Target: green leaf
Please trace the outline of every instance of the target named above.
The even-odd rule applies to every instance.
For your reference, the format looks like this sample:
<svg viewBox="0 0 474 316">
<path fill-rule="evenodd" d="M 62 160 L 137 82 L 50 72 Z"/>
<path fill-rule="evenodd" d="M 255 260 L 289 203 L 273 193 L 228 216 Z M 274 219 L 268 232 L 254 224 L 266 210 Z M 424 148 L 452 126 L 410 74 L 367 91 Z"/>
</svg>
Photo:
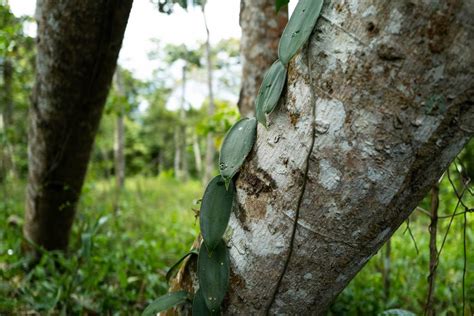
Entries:
<svg viewBox="0 0 474 316">
<path fill-rule="evenodd" d="M 225 242 L 222 240 L 216 248 L 211 252 L 208 251 L 207 247 L 203 245 L 201 247 L 198 259 L 198 276 L 200 288 L 206 304 L 208 308 L 211 312 L 216 312 L 219 308 L 224 298 L 227 291 L 229 281 L 230 269 L 229 254 Z"/>
<path fill-rule="evenodd" d="M 167 310 L 175 306 L 183 303 L 187 301 L 189 294 L 185 291 L 179 291 L 177 292 L 173 292 L 163 295 L 153 302 L 146 308 L 142 314 L 142 316 L 154 316 L 159 312 Z"/>
<path fill-rule="evenodd" d="M 192 313 L 193 316 L 209 316 L 220 315 L 220 311 L 218 309 L 214 312 L 209 311 L 209 310 L 206 304 L 201 290 L 199 289 L 196 293 L 193 300 Z"/>
<path fill-rule="evenodd" d="M 169 281 L 176 273 L 178 269 L 177 269 L 184 259 L 185 259 L 189 256 L 194 254 L 197 255 L 198 255 L 198 251 L 196 249 L 192 249 L 191 251 L 187 253 L 178 260 L 168 271 L 166 275 L 166 279 L 169 283 Z"/>
<path fill-rule="evenodd" d="M 318 18 L 320 14 L 323 3 L 323 0 L 300 0 L 296 6 L 284 31 L 280 40 L 279 47 L 279 58 L 283 64 L 287 65 L 291 59 L 301 48 L 305 44 L 312 32 Z"/>
<path fill-rule="evenodd" d="M 266 115 L 271 113 L 277 105 L 284 87 L 286 81 L 287 71 L 284 65 L 277 59 L 270 68 L 265 74 L 258 94 L 255 102 L 256 108 L 256 116 L 258 121 L 266 127 Z"/>
<path fill-rule="evenodd" d="M 201 203 L 200 214 L 200 226 L 202 235 L 207 248 L 211 251 L 219 245 L 228 225 L 233 203 L 235 188 L 231 179 L 229 189 L 226 189 L 225 183 L 221 176 L 215 176 L 208 185 L 205 192 Z"/>
<path fill-rule="evenodd" d="M 276 10 L 277 14 L 279 12 L 281 8 L 287 5 L 288 5 L 288 4 L 290 0 L 276 0 L 275 2 Z"/>
<path fill-rule="evenodd" d="M 238 171 L 253 147 L 256 137 L 257 120 L 254 118 L 245 118 L 240 120 L 235 124 L 232 127 L 227 133 L 223 141 L 219 159 L 219 166 L 220 172 L 227 185 L 232 178 Z"/>
</svg>

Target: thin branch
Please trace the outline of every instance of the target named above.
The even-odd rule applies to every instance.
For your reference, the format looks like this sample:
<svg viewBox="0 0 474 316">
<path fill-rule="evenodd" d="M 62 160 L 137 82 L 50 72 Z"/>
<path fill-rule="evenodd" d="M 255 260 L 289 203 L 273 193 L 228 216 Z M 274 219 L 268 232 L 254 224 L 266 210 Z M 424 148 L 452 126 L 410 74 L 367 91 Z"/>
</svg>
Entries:
<svg viewBox="0 0 474 316">
<path fill-rule="evenodd" d="M 465 211 L 464 214 L 463 236 L 463 265 L 462 286 L 462 315 L 466 314 L 465 313 L 465 302 L 466 304 L 465 287 L 466 272 L 467 262 L 467 244 L 466 240 L 467 216 L 468 211 Z"/>
<path fill-rule="evenodd" d="M 417 255 L 419 255 L 419 248 L 418 248 L 416 240 L 414 236 L 410 227 L 410 220 L 411 219 L 407 218 L 406 223 L 407 226 L 403 234 L 405 234 L 408 230 L 410 238 L 413 242 Z"/>
</svg>

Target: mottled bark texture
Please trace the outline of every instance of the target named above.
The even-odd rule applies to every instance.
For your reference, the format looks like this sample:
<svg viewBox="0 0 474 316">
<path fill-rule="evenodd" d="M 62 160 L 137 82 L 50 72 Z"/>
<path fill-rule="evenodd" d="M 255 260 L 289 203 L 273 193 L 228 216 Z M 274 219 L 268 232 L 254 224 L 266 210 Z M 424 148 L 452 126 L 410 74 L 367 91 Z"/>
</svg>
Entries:
<svg viewBox="0 0 474 316">
<path fill-rule="evenodd" d="M 68 238 L 74 217 L 76 206 L 84 179 L 91 150 L 116 64 L 131 6 L 133 0 L 66 0 L 62 1 L 50 0 L 38 0 L 36 15 L 38 25 L 37 42 L 37 71 L 35 88 L 30 112 L 29 131 L 29 171 L 24 232 L 26 238 L 47 249 L 66 249 L 68 242 Z"/>
<path fill-rule="evenodd" d="M 237 180 L 237 201 L 230 224 L 231 285 L 225 307 L 225 314 L 246 315 L 262 315 L 270 301 L 287 256 L 306 164 L 309 160 L 309 172 L 299 215 L 292 256 L 269 314 L 304 315 L 322 315 L 334 299 L 408 216 L 474 133 L 474 1 L 346 1 L 327 1 L 307 47 L 290 63 L 287 89 L 277 109 L 270 117 L 268 130 L 259 125 L 256 145 Z M 178 279 L 184 286 L 190 278 L 181 272 Z M 315 142 L 313 150 L 308 153 L 313 136 L 311 132 L 315 123 Z"/>
<path fill-rule="evenodd" d="M 240 112 L 243 116 L 253 116 L 254 112 L 254 102 L 256 97 L 265 72 L 273 63 L 279 57 L 277 52 L 279 40 L 288 20 L 288 10 L 286 6 L 277 14 L 275 10 L 275 0 L 241 0 L 240 23 L 242 34 L 240 45 L 242 65 L 242 85 L 238 104 Z"/>
</svg>

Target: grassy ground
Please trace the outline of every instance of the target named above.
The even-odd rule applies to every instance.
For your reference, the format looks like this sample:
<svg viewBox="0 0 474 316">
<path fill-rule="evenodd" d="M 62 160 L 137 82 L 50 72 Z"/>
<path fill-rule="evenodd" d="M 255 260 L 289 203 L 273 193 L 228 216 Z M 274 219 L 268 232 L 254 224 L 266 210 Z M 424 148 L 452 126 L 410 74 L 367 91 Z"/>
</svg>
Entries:
<svg viewBox="0 0 474 316">
<path fill-rule="evenodd" d="M 192 208 L 197 208 L 196 201 L 202 194 L 203 187 L 196 181 L 181 183 L 166 175 L 156 178 L 135 177 L 127 180 L 126 188 L 122 194 L 119 213 L 114 214 L 114 193 L 112 181 L 100 181 L 89 179 L 85 187 L 71 241 L 70 252 L 65 256 L 59 253 L 50 253 L 45 255 L 39 265 L 29 272 L 25 272 L 29 261 L 21 255 L 21 226 L 24 196 L 24 183 L 12 182 L 0 187 L 0 316 L 35 311 L 44 314 L 62 314 L 139 315 L 148 302 L 167 291 L 165 275 L 168 268 L 182 255 L 188 251 L 198 229 Z M 410 225 L 419 250 L 418 254 L 404 224 L 392 239 L 392 247 L 389 297 L 385 297 L 385 292 L 382 274 L 385 262 L 383 248 L 365 267 L 340 296 L 331 309 L 333 315 L 375 315 L 381 311 L 393 308 L 401 308 L 422 314 L 427 288 L 428 265 L 429 219 L 423 213 L 416 212 L 412 215 Z M 436 288 L 436 307 L 440 315 L 462 315 L 463 231 L 463 216 L 457 216 L 454 221 L 441 257 Z M 467 306 L 465 315 L 471 315 L 474 302 L 474 280 L 473 261 L 471 256 L 468 260 L 466 286 Z M 442 185 L 440 213 L 450 214 L 455 206 L 452 189 L 447 183 Z M 473 253 L 473 226 L 468 224 L 467 248 Z M 450 219 L 441 221 L 439 245 Z M 474 201 L 470 198 L 466 202 L 474 206 Z M 428 199 L 421 206 L 428 208 Z"/>
</svg>

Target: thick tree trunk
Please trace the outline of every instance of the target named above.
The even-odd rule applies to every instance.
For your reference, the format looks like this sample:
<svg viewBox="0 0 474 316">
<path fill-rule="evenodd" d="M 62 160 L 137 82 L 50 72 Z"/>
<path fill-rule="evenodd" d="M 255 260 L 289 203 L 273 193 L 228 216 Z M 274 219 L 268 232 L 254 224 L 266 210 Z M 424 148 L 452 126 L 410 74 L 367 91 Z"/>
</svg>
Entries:
<svg viewBox="0 0 474 316">
<path fill-rule="evenodd" d="M 205 12 L 205 3 L 202 6 L 202 11 L 206 35 L 205 50 L 206 56 L 207 78 L 209 105 L 208 113 L 209 117 L 213 116 L 215 113 L 215 107 L 213 87 L 213 75 L 212 54 L 210 42 L 210 33 Z M 203 179 L 203 183 L 206 184 L 209 182 L 213 175 L 214 170 L 215 156 L 216 153 L 213 133 L 207 133 L 206 144 L 205 169 L 205 173 Z"/>
<path fill-rule="evenodd" d="M 231 286 L 225 308 L 226 314 L 257 315 L 268 313 L 298 315 L 323 314 L 335 298 L 408 216 L 474 133 L 474 3 L 470 1 L 457 1 L 441 4 L 437 1 L 327 1 L 308 45 L 293 61 L 289 67 L 287 89 L 276 111 L 271 115 L 268 130 L 259 126 L 256 144 L 237 181 L 237 202 L 230 223 Z M 183 273 L 177 281 L 184 287 L 189 283 L 189 274 Z M 293 240 L 292 233 L 296 217 L 297 224 Z M 281 285 L 275 288 L 284 270 Z M 290 249 L 292 254 L 285 270 Z"/>
<path fill-rule="evenodd" d="M 279 40 L 288 20 L 288 11 L 287 7 L 282 8 L 277 15 L 275 8 L 275 0 L 241 0 L 240 23 L 242 34 L 240 45 L 242 64 L 242 83 L 238 105 L 242 116 L 252 116 L 254 113 L 254 102 L 258 92 L 264 73 L 273 63 L 278 57 L 277 51 Z"/>
<path fill-rule="evenodd" d="M 81 189 L 87 168 L 91 150 L 115 67 L 132 3 L 132 0 L 107 1 L 103 0 L 69 0 L 65 1 L 45 0 L 37 0 L 36 18 L 38 23 L 37 42 L 38 49 L 36 82 L 32 105 L 30 111 L 29 146 L 29 171 L 24 232 L 26 238 L 47 249 L 65 249 L 68 243 L 68 239 Z"/>
</svg>

